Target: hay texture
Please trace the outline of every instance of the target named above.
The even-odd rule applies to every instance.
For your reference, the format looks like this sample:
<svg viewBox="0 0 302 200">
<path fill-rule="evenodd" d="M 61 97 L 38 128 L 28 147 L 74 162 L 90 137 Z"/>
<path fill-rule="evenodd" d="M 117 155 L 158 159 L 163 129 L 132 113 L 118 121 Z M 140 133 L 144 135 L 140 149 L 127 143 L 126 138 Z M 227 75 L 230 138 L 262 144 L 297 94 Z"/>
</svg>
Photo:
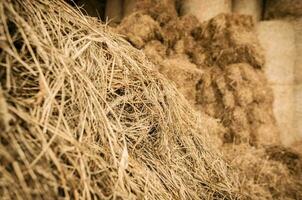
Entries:
<svg viewBox="0 0 302 200">
<path fill-rule="evenodd" d="M 258 36 L 262 46 L 265 51 L 266 60 L 265 67 L 265 73 L 274 92 L 274 107 L 273 105 L 274 112 L 281 134 L 283 144 L 290 145 L 294 141 L 297 136 L 296 132 L 294 130 L 294 71 L 296 54 L 295 43 L 295 33 L 292 24 L 286 21 L 276 20 L 274 21 L 264 21 L 259 23 L 257 27 Z"/>
<path fill-rule="evenodd" d="M 253 17 L 253 18 L 256 22 L 261 20 L 262 16 L 263 8 L 263 0 L 233 0 L 232 5 L 232 11 L 235 13 L 249 15 Z"/>
<path fill-rule="evenodd" d="M 256 68 L 261 68 L 264 63 L 264 57 L 262 49 L 260 47 L 259 42 L 255 34 L 255 28 L 254 23 L 251 17 L 249 16 L 237 14 L 222 14 L 204 23 L 199 27 L 195 28 L 192 32 L 192 34 L 198 45 L 202 47 L 205 58 L 204 64 L 210 66 L 216 65 L 222 67 L 226 65 L 237 63 L 247 63 Z"/>
<path fill-rule="evenodd" d="M 158 70 L 175 83 L 177 87 L 196 109 L 220 120 L 227 127 L 228 133 L 221 138 L 224 142 L 242 141 L 248 141 L 261 144 L 274 143 L 279 141 L 279 137 L 272 111 L 272 107 L 273 99 L 272 94 L 262 70 L 264 63 L 264 56 L 258 40 L 255 33 L 253 20 L 250 16 L 235 14 L 221 14 L 210 20 L 201 24 L 196 17 L 189 15 L 178 18 L 174 18 L 163 25 L 155 18 L 149 15 L 143 13 L 147 12 L 138 11 L 124 19 L 118 28 L 118 32 L 125 35 L 127 40 L 131 42 L 136 47 L 144 50 L 149 58 L 158 65 Z M 222 82 L 220 90 L 217 85 L 217 82 Z M 196 69 L 200 70 L 201 76 L 196 71 Z M 255 110 L 251 114 L 247 115 L 251 110 Z M 176 69 L 175 75 L 171 72 Z M 231 129 L 228 125 L 233 124 Z M 246 75 L 241 75 L 245 73 L 249 73 Z M 144 29 L 141 27 L 149 27 Z M 235 86 L 232 85 L 236 82 Z"/>
<path fill-rule="evenodd" d="M 205 72 L 198 86 L 197 99 L 197 104 L 209 115 L 215 118 L 218 118 L 227 129 L 227 131 L 223 139 L 225 143 L 240 143 L 265 144 L 277 144 L 279 141 L 279 137 L 274 118 L 272 108 L 273 97 L 270 88 L 266 86 L 267 82 L 263 73 L 261 70 L 256 70 L 249 64 L 240 63 L 225 66 L 223 69 L 216 67 L 209 69 L 209 72 Z"/>
<path fill-rule="evenodd" d="M 184 0 L 181 2 L 180 9 L 180 14 L 183 15 L 189 14 L 193 15 L 201 22 L 206 21 L 222 13 L 230 13 L 232 8 L 232 1 L 230 0 L 210 0 L 212 1 L 204 0 Z"/>
<path fill-rule="evenodd" d="M 272 109 L 273 103 L 273 94 L 264 72 L 264 54 L 256 35 L 254 23 L 251 17 L 237 14 L 228 14 L 220 15 L 201 24 L 195 16 L 189 15 L 172 18 L 164 23 L 160 20 L 159 13 L 151 15 L 148 10 L 152 10 L 157 5 L 151 5 L 149 9 L 138 10 L 123 20 L 117 31 L 123 34 L 128 41 L 132 42 L 134 37 L 146 38 L 139 49 L 143 50 L 151 62 L 156 63 L 156 68 L 168 78 L 172 80 L 180 91 L 185 95 L 185 91 L 191 87 L 191 91 L 195 91 L 195 109 L 202 113 L 202 117 L 208 119 L 208 127 L 215 127 L 211 135 L 213 145 L 223 153 L 225 159 L 231 162 L 233 167 L 239 170 L 238 180 L 240 193 L 245 197 L 241 199 L 299 199 L 302 191 L 300 182 L 301 176 L 294 174 L 281 162 L 269 159 L 270 155 L 266 153 L 266 147 L 280 142 L 279 133 Z M 136 27 L 144 27 L 143 24 L 148 24 L 147 27 L 156 27 L 153 33 L 146 29 L 145 33 L 131 31 Z M 187 72 L 195 72 L 197 68 L 201 74 L 199 78 Z M 292 163 L 301 162 L 301 158 L 295 154 Z M 148 18 L 148 21 L 140 21 L 136 19 Z M 282 155 L 284 151 L 277 151 L 277 155 Z M 208 114 L 216 118 L 209 120 Z M 199 79 L 194 87 L 194 81 Z M 134 28 L 127 28 L 127 24 Z M 190 94 L 187 98 L 193 98 Z M 192 99 L 187 99 L 192 103 Z"/>
<path fill-rule="evenodd" d="M 265 7 L 265 11 L 264 16 L 265 14 L 265 19 L 273 19 L 286 17 L 290 16 L 295 17 L 302 17 L 302 1 L 298 0 L 267 0 L 266 3 Z"/>
<path fill-rule="evenodd" d="M 240 181 L 242 191 L 248 191 L 247 195 L 248 195 L 250 199 L 269 200 L 281 200 L 283 199 L 294 200 L 302 198 L 302 185 L 301 181 L 302 175 L 302 164 L 301 155 L 295 150 L 276 145 L 257 148 L 252 148 L 248 145 L 244 144 L 238 145 L 225 145 L 223 150 L 227 159 L 231 161 L 232 165 L 238 166 L 241 172 L 240 176 L 247 177 Z"/>
<path fill-rule="evenodd" d="M 0 194 L 3 199 L 177 199 L 235 199 L 240 197 L 236 189 L 236 179 L 231 169 L 208 144 L 207 133 L 211 133 L 212 127 L 206 123 L 206 117 L 198 118 L 185 100 L 168 81 L 156 72 L 141 52 L 135 49 L 96 20 L 82 16 L 63 2 L 43 0 L 32 1 L 28 0 L 18 1 L 0 1 L 1 32 L 0 71 L 1 88 L 0 93 L 1 110 L 0 115 L 1 134 L 0 153 Z"/>
</svg>

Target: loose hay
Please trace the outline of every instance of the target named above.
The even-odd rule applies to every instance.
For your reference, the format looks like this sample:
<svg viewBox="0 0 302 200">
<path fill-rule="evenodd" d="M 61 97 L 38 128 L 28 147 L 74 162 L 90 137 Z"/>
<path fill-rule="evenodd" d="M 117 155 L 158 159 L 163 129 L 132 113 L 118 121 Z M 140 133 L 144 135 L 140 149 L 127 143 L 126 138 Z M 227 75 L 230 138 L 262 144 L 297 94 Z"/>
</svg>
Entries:
<svg viewBox="0 0 302 200">
<path fill-rule="evenodd" d="M 241 177 L 247 177 L 241 179 L 241 184 L 243 193 L 247 192 L 250 199 L 269 200 L 283 199 L 292 200 L 301 199 L 302 197 L 301 168 L 302 170 L 301 154 L 299 155 L 296 151 L 279 146 L 271 146 L 255 148 L 245 144 L 235 145 L 230 144 L 223 147 L 223 150 L 227 159 L 232 161 L 232 165 L 238 166 L 241 172 Z"/>
<path fill-rule="evenodd" d="M 236 177 L 228 166 L 208 144 L 207 134 L 213 128 L 200 120 L 173 86 L 154 70 L 142 54 L 94 19 L 82 16 L 61 1 L 38 0 L 33 2 L 29 0 L 0 1 L 0 44 L 1 48 L 0 55 L 1 104 L 0 121 L 8 129 L 0 133 L 0 194 L 3 199 L 56 199 L 60 198 L 73 199 L 233 199 L 240 197 L 236 190 Z M 8 123 L 4 116 L 10 116 Z"/>
<path fill-rule="evenodd" d="M 196 65 L 203 73 L 201 79 L 197 84 L 196 101 L 196 110 L 205 111 L 210 115 L 218 118 L 222 122 L 217 125 L 217 120 L 209 118 L 205 114 L 201 115 L 206 119 L 208 127 L 217 127 L 211 136 L 214 141 L 215 148 L 219 148 L 227 160 L 231 161 L 233 166 L 240 169 L 239 180 L 239 190 L 243 195 L 243 199 L 301 199 L 301 176 L 290 171 L 285 163 L 270 159 L 271 154 L 267 153 L 267 144 L 279 144 L 280 140 L 272 109 L 273 95 L 264 73 L 264 56 L 257 37 L 251 17 L 237 14 L 228 14 L 220 15 L 210 20 L 200 24 L 196 17 L 188 15 L 180 17 L 174 17 L 164 23 L 159 22 L 161 11 L 167 16 L 164 8 L 158 8 L 155 12 L 156 0 L 149 7 L 139 10 L 126 18 L 118 28 L 124 34 L 127 40 L 132 41 L 131 37 L 139 36 L 144 39 L 144 34 L 135 34 L 134 28 L 126 30 L 125 23 L 142 28 L 147 21 L 138 21 L 136 17 L 143 18 L 149 16 L 154 20 L 148 20 L 149 26 L 154 23 L 160 29 L 154 29 L 160 34 L 145 41 L 140 49 L 144 50 L 150 60 L 158 65 L 158 70 L 168 68 L 173 65 L 168 65 L 170 60 L 175 61 L 175 57 L 180 61 L 174 62 L 177 69 L 182 65 L 181 59 L 194 70 Z M 194 84 L 182 84 L 177 75 L 173 75 L 168 71 L 168 77 L 176 83 L 180 91 L 186 91 L 190 86 L 193 92 L 196 88 L 191 86 Z M 301 157 L 295 155 L 293 160 L 287 163 L 301 162 Z M 283 155 L 284 151 L 276 151 L 275 155 Z M 149 30 L 145 32 L 146 36 L 150 34 Z M 214 112 L 207 111 L 214 110 Z"/>
<path fill-rule="evenodd" d="M 197 95 L 197 104 L 201 105 L 201 109 L 211 116 L 220 119 L 222 123 L 227 129 L 227 134 L 224 135 L 224 143 L 239 143 L 264 144 L 277 144 L 279 141 L 279 134 L 275 122 L 272 109 L 273 96 L 270 88 L 266 86 L 267 84 L 264 74 L 260 69 L 255 69 L 251 66 L 244 63 L 228 65 L 222 68 L 214 67 L 205 72 L 198 86 Z"/>
<path fill-rule="evenodd" d="M 210 20 L 205 22 L 199 27 L 193 30 L 193 35 L 195 40 L 197 40 L 197 44 L 203 47 L 205 56 L 205 64 L 209 66 L 217 65 L 221 67 L 231 64 L 238 63 L 247 63 L 256 68 L 261 68 L 264 63 L 264 59 L 263 52 L 260 46 L 258 39 L 255 35 L 255 28 L 254 23 L 251 17 L 246 15 L 234 14 L 221 14 Z"/>
</svg>

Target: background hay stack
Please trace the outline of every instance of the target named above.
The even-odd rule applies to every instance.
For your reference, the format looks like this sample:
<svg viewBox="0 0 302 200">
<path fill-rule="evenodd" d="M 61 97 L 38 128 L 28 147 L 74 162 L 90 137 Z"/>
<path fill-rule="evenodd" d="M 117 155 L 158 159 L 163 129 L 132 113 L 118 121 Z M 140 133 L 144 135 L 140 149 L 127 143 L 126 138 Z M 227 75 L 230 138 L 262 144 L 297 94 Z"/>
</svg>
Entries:
<svg viewBox="0 0 302 200">
<path fill-rule="evenodd" d="M 265 55 L 266 61 L 264 69 L 268 80 L 274 92 L 274 113 L 281 131 L 281 137 L 284 144 L 289 145 L 295 140 L 296 136 L 294 132 L 294 92 L 293 94 L 294 86 L 294 70 L 296 53 L 295 48 L 295 43 L 293 26 L 289 22 L 276 20 L 274 21 L 264 21 L 259 23 L 257 27 L 259 40 L 265 51 Z"/>
<path fill-rule="evenodd" d="M 239 198 L 235 174 L 211 147 L 206 133 L 211 134 L 212 127 L 206 125 L 207 121 L 200 119 L 171 83 L 162 77 L 153 67 L 143 54 L 117 35 L 113 34 L 102 24 L 91 18 L 85 18 L 62 1 L 36 0 L 38 1 L 24 0 L 20 1 L 0 1 L 1 37 L 0 65 L 1 103 L 0 122 L 8 128 L 0 131 L 0 192 L 3 199 L 156 199 L 210 199 L 221 198 L 234 199 Z M 9 123 L 2 118 L 9 114 Z"/>
<path fill-rule="evenodd" d="M 268 0 L 266 1 L 265 10 L 265 18 L 267 19 L 282 18 L 291 16 L 294 17 L 301 17 L 302 15 L 302 1 L 298 0 Z"/>
<path fill-rule="evenodd" d="M 232 1 L 230 0 L 210 0 L 212 1 L 204 0 L 183 0 L 181 3 L 181 15 L 190 14 L 194 15 L 197 19 L 201 22 L 208 20 L 222 13 L 230 13 L 232 8 Z"/>
<path fill-rule="evenodd" d="M 233 0 L 232 5 L 232 9 L 234 13 L 249 15 L 253 17 L 254 21 L 256 21 L 256 22 L 261 20 L 263 8 L 263 0 Z"/>
</svg>

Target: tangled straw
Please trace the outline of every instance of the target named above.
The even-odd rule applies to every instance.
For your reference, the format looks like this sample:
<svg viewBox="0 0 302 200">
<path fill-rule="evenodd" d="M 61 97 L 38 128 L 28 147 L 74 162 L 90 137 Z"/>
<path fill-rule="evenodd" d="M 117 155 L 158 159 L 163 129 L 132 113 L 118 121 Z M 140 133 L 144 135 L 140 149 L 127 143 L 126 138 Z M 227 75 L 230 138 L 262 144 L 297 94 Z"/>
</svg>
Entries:
<svg viewBox="0 0 302 200">
<path fill-rule="evenodd" d="M 92 18 L 85 17 L 62 1 L 38 0 L 0 1 L 0 78 L 1 82 L 0 97 L 1 106 L 0 117 L 0 125 L 2 129 L 0 135 L 0 194 L 5 199 L 57 199 L 63 197 L 68 199 L 235 199 L 239 194 L 234 188 L 236 177 L 228 166 L 208 144 L 207 133 L 214 129 L 206 117 L 201 118 L 195 114 L 188 104 L 172 85 L 154 70 L 142 53 L 132 47 L 118 35 L 112 33 L 106 26 Z"/>
</svg>

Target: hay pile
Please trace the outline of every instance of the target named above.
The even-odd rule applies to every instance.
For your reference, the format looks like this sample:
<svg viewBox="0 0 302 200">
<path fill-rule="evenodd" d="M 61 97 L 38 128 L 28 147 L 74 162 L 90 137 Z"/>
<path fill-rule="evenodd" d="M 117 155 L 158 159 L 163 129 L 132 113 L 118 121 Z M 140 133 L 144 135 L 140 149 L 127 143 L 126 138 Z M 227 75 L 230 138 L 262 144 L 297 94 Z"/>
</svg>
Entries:
<svg viewBox="0 0 302 200">
<path fill-rule="evenodd" d="M 232 199 L 241 198 L 237 187 L 236 174 L 219 156 L 217 152 L 209 147 L 211 143 L 206 134 L 216 128 L 208 117 L 199 118 L 173 86 L 156 71 L 152 69 L 152 64 L 147 61 L 144 55 L 93 18 L 84 17 L 61 1 L 38 0 L 33 2 L 29 0 L 0 1 L 0 78 L 1 82 L 0 97 L 0 166 L 0 194 L 3 199 L 181 199 Z"/>
<path fill-rule="evenodd" d="M 235 145 L 229 144 L 224 146 L 223 149 L 226 159 L 231 161 L 231 165 L 239 167 L 240 181 L 241 190 L 251 199 L 268 200 L 282 199 L 294 200 L 302 198 L 302 184 L 301 180 L 302 176 L 302 168 L 301 155 L 299 155 L 297 151 L 277 145 L 273 145 L 262 148 L 255 148 L 243 143 L 239 145 Z"/>
<path fill-rule="evenodd" d="M 191 15 L 179 18 L 175 18 L 162 25 L 159 21 L 145 10 L 139 10 L 131 15 L 125 18 L 117 29 L 120 33 L 125 35 L 127 40 L 137 48 L 143 49 L 147 56 L 158 65 L 158 70 L 176 83 L 177 87 L 183 94 L 197 109 L 211 116 L 220 120 L 227 130 L 223 138 L 224 142 L 230 142 L 243 140 L 259 144 L 269 144 L 278 142 L 279 137 L 272 111 L 273 96 L 262 70 L 264 63 L 263 52 L 255 35 L 253 21 L 251 17 L 240 15 L 223 14 L 201 24 Z"/>
<path fill-rule="evenodd" d="M 134 46 L 142 50 L 152 62 L 156 64 L 159 71 L 174 82 L 180 91 L 187 91 L 191 89 L 191 94 L 182 93 L 199 112 L 205 113 L 219 120 L 221 128 L 213 136 L 217 146 L 232 165 L 239 169 L 240 190 L 243 195 L 255 199 L 298 199 L 302 197 L 302 188 L 300 182 L 301 174 L 291 172 L 287 166 L 286 157 L 276 160 L 270 159 L 270 148 L 284 149 L 276 152 L 281 155 L 285 152 L 292 152 L 294 159 L 287 162 L 298 162 L 296 169 L 300 169 L 301 157 L 297 152 L 281 147 L 278 129 L 274 117 L 272 108 L 274 97 L 264 72 L 265 57 L 256 35 L 254 23 L 251 17 L 235 14 L 222 14 L 201 24 L 196 17 L 188 15 L 173 18 L 164 22 L 157 20 L 166 6 L 158 9 L 156 15 L 155 4 L 148 10 L 146 5 L 143 9 L 136 8 L 131 15 L 123 19 L 122 23 L 117 27 L 117 31 L 122 34 Z M 163 16 L 172 16 L 167 13 L 163 12 Z M 139 0 L 143 6 L 146 1 Z M 189 70 L 193 72 L 188 74 Z"/>
</svg>

